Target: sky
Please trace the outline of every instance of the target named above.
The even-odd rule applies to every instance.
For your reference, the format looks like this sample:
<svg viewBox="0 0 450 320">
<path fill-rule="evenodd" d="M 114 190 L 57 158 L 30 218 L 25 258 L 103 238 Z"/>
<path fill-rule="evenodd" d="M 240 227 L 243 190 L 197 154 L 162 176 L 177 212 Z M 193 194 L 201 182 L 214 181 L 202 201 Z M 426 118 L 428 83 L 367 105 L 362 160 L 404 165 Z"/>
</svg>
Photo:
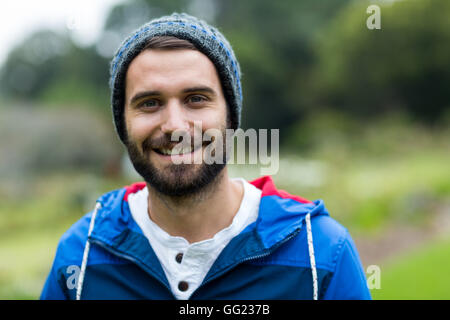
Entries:
<svg viewBox="0 0 450 320">
<path fill-rule="evenodd" d="M 87 45 L 93 43 L 99 35 L 110 8 L 118 3 L 124 2 L 124 0 L 0 0 L 0 65 L 4 62 L 9 51 L 22 41 L 33 32 L 39 29 L 45 28 L 57 31 L 61 31 L 65 29 L 70 31 L 75 41 L 81 45 Z"/>
</svg>

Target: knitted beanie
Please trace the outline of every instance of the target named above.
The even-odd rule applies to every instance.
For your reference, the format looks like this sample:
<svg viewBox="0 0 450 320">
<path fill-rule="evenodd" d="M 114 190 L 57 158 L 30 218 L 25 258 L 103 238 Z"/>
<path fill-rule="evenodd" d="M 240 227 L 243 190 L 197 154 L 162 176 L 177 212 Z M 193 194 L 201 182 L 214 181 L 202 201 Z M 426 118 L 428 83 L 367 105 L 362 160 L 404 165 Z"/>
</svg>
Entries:
<svg viewBox="0 0 450 320">
<path fill-rule="evenodd" d="M 172 15 L 159 18 L 146 23 L 133 33 L 124 41 L 116 52 L 111 62 L 110 69 L 110 82 L 112 111 L 116 130 L 122 142 L 126 144 L 126 129 L 124 120 L 125 86 L 126 72 L 131 62 L 144 48 L 150 39 L 156 36 L 171 36 L 189 41 L 212 61 L 216 68 L 219 76 L 230 113 L 231 129 L 239 128 L 242 103 L 242 93 L 240 79 L 240 67 L 230 44 L 218 30 L 205 22 L 187 14 L 172 13 Z"/>
</svg>

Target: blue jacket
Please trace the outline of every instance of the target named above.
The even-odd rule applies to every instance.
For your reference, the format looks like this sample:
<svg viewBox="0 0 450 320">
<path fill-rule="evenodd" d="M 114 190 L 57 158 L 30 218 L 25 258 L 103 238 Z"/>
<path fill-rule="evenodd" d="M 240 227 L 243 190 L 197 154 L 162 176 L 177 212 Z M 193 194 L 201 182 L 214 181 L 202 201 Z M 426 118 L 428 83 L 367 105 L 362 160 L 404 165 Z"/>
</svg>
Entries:
<svg viewBox="0 0 450 320">
<path fill-rule="evenodd" d="M 371 299 L 357 250 L 347 230 L 330 217 L 322 201 L 318 200 L 312 202 L 276 189 L 271 178 L 266 176 L 250 182 L 262 191 L 258 218 L 227 245 L 216 260 L 198 289 L 192 294 L 191 299 L 312 299 L 315 292 L 318 299 Z M 144 187 L 144 183 L 137 184 L 110 192 L 99 198 L 99 209 L 89 213 L 76 222 L 60 239 L 53 265 L 42 292 L 41 299 L 75 299 L 79 287 L 81 299 L 175 299 L 163 270 L 147 239 L 131 216 L 127 200 L 128 195 Z M 90 223 L 95 211 L 95 219 Z M 81 266 L 84 259 L 85 267 Z"/>
</svg>

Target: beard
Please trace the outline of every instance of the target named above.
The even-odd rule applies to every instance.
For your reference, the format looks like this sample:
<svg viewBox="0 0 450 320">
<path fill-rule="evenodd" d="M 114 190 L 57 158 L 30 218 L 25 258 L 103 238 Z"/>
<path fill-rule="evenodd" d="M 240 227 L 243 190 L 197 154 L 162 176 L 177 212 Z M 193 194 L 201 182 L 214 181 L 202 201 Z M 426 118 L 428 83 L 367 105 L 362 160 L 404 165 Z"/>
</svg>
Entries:
<svg viewBox="0 0 450 320">
<path fill-rule="evenodd" d="M 162 169 L 158 169 L 150 159 L 152 153 L 157 148 L 168 148 L 174 144 L 170 134 L 166 134 L 159 138 L 152 139 L 148 138 L 142 143 L 142 153 L 133 141 L 128 141 L 126 145 L 130 159 L 136 171 L 142 176 L 146 183 L 159 193 L 168 197 L 181 199 L 200 195 L 211 189 L 215 182 L 219 181 L 218 177 L 226 165 L 227 156 L 225 138 L 225 127 L 221 129 L 223 146 L 217 145 L 216 148 L 222 148 L 222 161 L 215 162 L 208 164 L 203 161 L 201 164 L 186 163 L 177 164 L 173 163 L 166 165 Z M 198 152 L 204 152 L 203 148 Z"/>
</svg>

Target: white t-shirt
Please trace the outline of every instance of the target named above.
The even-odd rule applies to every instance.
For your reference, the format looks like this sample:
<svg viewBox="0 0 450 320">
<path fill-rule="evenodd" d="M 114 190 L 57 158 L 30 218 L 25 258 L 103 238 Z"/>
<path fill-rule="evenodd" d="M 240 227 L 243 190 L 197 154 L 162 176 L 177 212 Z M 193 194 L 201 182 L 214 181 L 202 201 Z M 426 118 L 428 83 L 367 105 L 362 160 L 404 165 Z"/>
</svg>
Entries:
<svg viewBox="0 0 450 320">
<path fill-rule="evenodd" d="M 133 194 L 129 194 L 128 201 L 132 216 L 147 238 L 149 242 L 160 262 L 171 287 L 173 293 L 176 298 L 181 300 L 188 299 L 191 295 L 199 286 L 216 259 L 223 249 L 230 241 L 250 224 L 257 220 L 261 195 L 261 190 L 252 185 L 242 178 L 233 179 L 239 181 L 243 184 L 244 190 L 244 195 L 239 209 L 230 225 L 215 234 L 213 238 L 190 244 L 185 238 L 172 236 L 167 233 L 151 220 L 148 214 L 148 191 L 147 187 Z"/>
</svg>

